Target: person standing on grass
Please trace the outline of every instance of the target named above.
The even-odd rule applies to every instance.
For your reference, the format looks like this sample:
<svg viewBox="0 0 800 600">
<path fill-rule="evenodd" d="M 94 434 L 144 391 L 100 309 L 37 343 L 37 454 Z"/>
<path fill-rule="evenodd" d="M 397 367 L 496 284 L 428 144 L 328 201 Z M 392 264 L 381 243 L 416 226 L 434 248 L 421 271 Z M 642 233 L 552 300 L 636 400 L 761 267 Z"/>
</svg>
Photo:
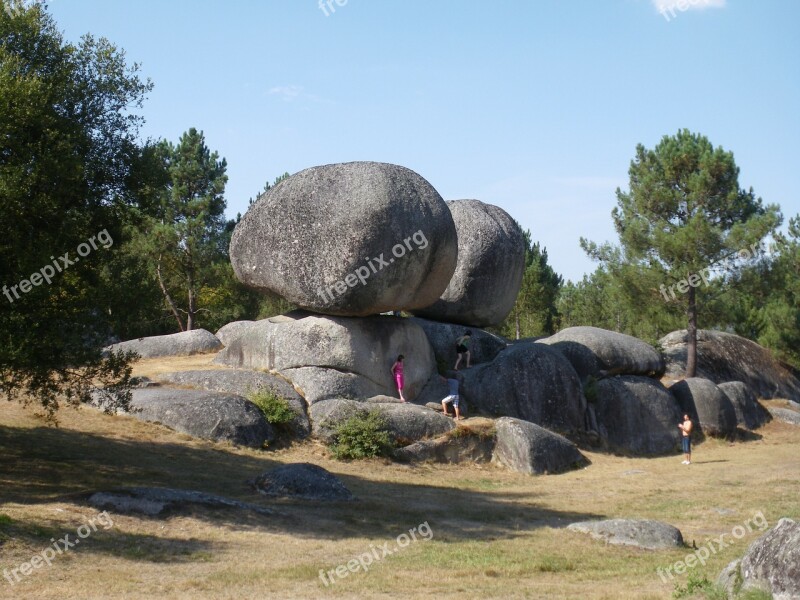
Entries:
<svg viewBox="0 0 800 600">
<path fill-rule="evenodd" d="M 391 369 L 392 374 L 399 392 L 400 399 L 402 402 L 406 402 L 403 392 L 404 386 L 404 355 L 400 354 L 397 358 Z"/>
<path fill-rule="evenodd" d="M 449 373 L 447 378 L 440 377 L 448 383 L 448 395 L 441 401 L 443 412 L 446 416 L 448 413 L 447 405 L 451 403 L 453 404 L 456 420 L 461 420 L 459 402 L 460 402 L 459 387 L 459 380 L 456 373 Z"/>
<path fill-rule="evenodd" d="M 682 433 L 682 448 L 684 455 L 684 461 L 681 463 L 687 465 L 691 464 L 691 442 L 690 438 L 693 427 L 693 423 L 688 414 L 684 414 L 683 419 L 683 423 L 679 423 L 678 426 Z"/>
<path fill-rule="evenodd" d="M 454 369 L 457 371 L 460 363 L 464 355 L 466 355 L 466 362 L 467 368 L 470 368 L 470 359 L 471 357 L 469 349 L 469 344 L 472 332 L 470 330 L 466 330 L 464 334 L 456 342 L 456 349 L 458 356 Z"/>
</svg>

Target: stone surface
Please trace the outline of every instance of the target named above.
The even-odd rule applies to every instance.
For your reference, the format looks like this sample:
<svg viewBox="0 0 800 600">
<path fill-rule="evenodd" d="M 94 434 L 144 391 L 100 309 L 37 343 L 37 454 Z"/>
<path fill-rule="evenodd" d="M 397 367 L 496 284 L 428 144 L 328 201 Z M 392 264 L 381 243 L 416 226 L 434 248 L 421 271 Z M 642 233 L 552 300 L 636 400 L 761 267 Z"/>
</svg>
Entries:
<svg viewBox="0 0 800 600">
<path fill-rule="evenodd" d="M 387 316 L 356 318 L 319 316 L 299 311 L 279 318 L 260 321 L 218 354 L 214 363 L 236 367 L 277 372 L 290 379 L 301 392 L 309 404 L 332 398 L 362 399 L 378 395 L 398 396 L 397 389 L 390 369 L 399 354 L 405 354 L 405 392 L 407 399 L 413 400 L 436 369 L 432 350 L 423 329 L 409 319 Z"/>
<path fill-rule="evenodd" d="M 719 383 L 717 387 L 727 395 L 733 405 L 735 412 L 738 426 L 751 430 L 757 429 L 771 420 L 770 414 L 764 407 L 760 405 L 753 391 L 743 382 L 736 381 L 732 382 Z"/>
<path fill-rule="evenodd" d="M 507 416 L 525 420 L 562 433 L 569 433 L 585 429 L 586 403 L 577 374 L 568 361 L 557 351 L 545 345 L 527 342 L 515 344 L 502 351 L 491 363 L 460 371 L 464 378 L 460 390 L 470 410 L 492 416 Z M 425 401 L 441 401 L 432 394 L 420 397 Z"/>
<path fill-rule="evenodd" d="M 330 442 L 335 429 L 338 424 L 361 411 L 376 411 L 386 420 L 388 431 L 397 445 L 406 445 L 422 439 L 435 437 L 453 429 L 455 425 L 452 419 L 429 409 L 409 403 L 369 403 L 343 399 L 330 399 L 311 405 L 310 412 L 314 436 L 326 442 Z"/>
<path fill-rule="evenodd" d="M 261 514 L 268 515 L 276 514 L 271 509 L 197 491 L 162 488 L 133 487 L 94 493 L 88 497 L 88 504 L 99 510 L 109 510 L 121 514 L 143 514 L 149 516 L 162 516 L 181 509 L 197 505 L 212 508 L 234 508 L 251 511 Z"/>
<path fill-rule="evenodd" d="M 237 321 L 229 323 L 220 328 L 215 334 L 222 344 L 227 347 L 234 340 L 255 323 L 256 321 L 244 320 L 246 321 Z"/>
<path fill-rule="evenodd" d="M 732 596 L 736 582 L 741 581 L 741 591 L 759 589 L 770 592 L 774 600 L 797 600 L 800 596 L 800 524 L 788 518 L 779 519 L 775 527 L 760 537 L 749 546 L 742 559 L 734 561 L 723 570 L 717 582 Z"/>
<path fill-rule="evenodd" d="M 707 330 L 698 330 L 698 349 L 697 376 L 705 378 L 717 383 L 732 381 L 740 381 L 748 385 L 758 397 L 766 399 L 779 398 L 800 401 L 800 382 L 790 370 L 772 357 L 770 351 L 751 341 L 733 334 Z M 667 373 L 670 377 L 679 378 L 685 374 L 687 347 L 687 330 L 680 330 L 669 334 L 660 340 L 667 360 Z"/>
<path fill-rule="evenodd" d="M 245 285 L 267 292 L 273 292 L 301 307 L 320 313 L 345 316 L 365 316 L 395 310 L 409 310 L 433 304 L 447 287 L 456 266 L 458 247 L 455 225 L 447 206 L 435 189 L 417 173 L 400 166 L 374 162 L 353 162 L 312 167 L 293 175 L 261 195 L 236 226 L 230 246 L 230 255 L 235 274 Z"/>
<path fill-rule="evenodd" d="M 602 379 L 596 383 L 596 397 L 594 405 L 600 435 L 612 449 L 640 456 L 656 455 L 674 452 L 680 443 L 680 432 L 676 425 L 681 421 L 682 415 L 677 401 L 659 381 L 644 376 L 620 376 Z"/>
<path fill-rule="evenodd" d="M 185 356 L 217 352 L 223 347 L 219 339 L 211 333 L 203 329 L 198 329 L 190 331 L 167 335 L 147 337 L 121 342 L 104 348 L 104 352 L 112 352 L 116 353 L 134 351 L 142 358 L 152 358 L 176 356 Z"/>
<path fill-rule="evenodd" d="M 471 364 L 491 362 L 500 352 L 507 347 L 508 343 L 504 338 L 477 328 L 469 328 L 459 324 L 445 323 L 419 318 L 410 319 L 423 329 L 432 347 L 437 364 L 442 365 L 449 369 L 453 368 L 457 359 L 456 342 L 467 330 L 471 331 L 471 339 L 469 345 Z M 461 362 L 460 368 L 466 368 L 466 357 Z"/>
<path fill-rule="evenodd" d="M 733 405 L 727 395 L 708 379 L 700 378 L 689 378 L 672 385 L 669 390 L 678 401 L 682 413 L 688 413 L 696 427 L 701 433 L 714 437 L 730 437 L 736 432 L 737 419 Z"/>
<path fill-rule="evenodd" d="M 294 463 L 281 466 L 259 475 L 252 483 L 253 487 L 260 493 L 267 496 L 285 497 L 309 500 L 336 501 L 345 501 L 354 499 L 353 495 L 342 482 L 339 478 L 320 466 L 308 463 Z"/>
<path fill-rule="evenodd" d="M 496 441 L 492 461 L 518 472 L 530 474 L 555 474 L 586 465 L 588 461 L 572 442 L 533 423 L 504 416 L 496 421 Z"/>
<path fill-rule="evenodd" d="M 641 375 L 659 378 L 665 372 L 665 363 L 660 354 L 651 346 L 643 341 L 631 336 L 590 326 L 569 327 L 547 338 L 537 340 L 537 343 L 549 345 L 563 354 L 569 360 L 582 380 L 589 376 L 616 375 Z"/>
<path fill-rule="evenodd" d="M 132 416 L 144 421 L 160 423 L 180 432 L 196 437 L 218 441 L 227 441 L 239 445 L 256 448 L 262 448 L 264 444 L 274 440 L 274 433 L 261 412 L 255 405 L 238 395 L 213 392 L 156 387 L 133 390 L 130 406 Z"/>
<path fill-rule="evenodd" d="M 288 425 L 291 436 L 301 438 L 308 436 L 311 430 L 304 398 L 298 394 L 290 383 L 281 377 L 261 372 L 239 369 L 208 369 L 166 373 L 160 374 L 156 377 L 160 382 L 175 385 L 220 392 L 236 394 L 246 398 L 252 393 L 262 389 L 268 389 L 278 396 L 286 400 L 295 417 Z"/>
<path fill-rule="evenodd" d="M 520 287 L 525 266 L 525 243 L 522 229 L 504 210 L 496 206 L 470 199 L 449 201 L 447 205 L 452 215 L 458 238 L 458 259 L 454 274 L 440 299 L 429 306 L 414 311 L 417 315 L 434 320 L 457 323 L 479 327 L 498 325 L 504 320 L 514 306 Z"/>
<path fill-rule="evenodd" d="M 393 458 L 400 462 L 428 462 L 457 464 L 462 463 L 483 463 L 490 462 L 495 442 L 493 438 L 483 439 L 477 436 L 469 435 L 458 437 L 450 437 L 446 435 L 428 440 L 422 440 L 393 451 Z"/>
<path fill-rule="evenodd" d="M 681 531 L 671 525 L 653 520 L 623 519 L 613 519 L 609 520 L 587 521 L 570 524 L 567 528 L 572 531 L 589 534 L 595 539 L 604 541 L 608 544 L 633 546 L 649 550 L 665 550 L 683 547 L 684 543 Z"/>
<path fill-rule="evenodd" d="M 775 407 L 777 408 L 770 408 L 769 411 L 772 417 L 782 422 L 794 425 L 800 425 L 800 413 L 789 409 Z"/>
</svg>

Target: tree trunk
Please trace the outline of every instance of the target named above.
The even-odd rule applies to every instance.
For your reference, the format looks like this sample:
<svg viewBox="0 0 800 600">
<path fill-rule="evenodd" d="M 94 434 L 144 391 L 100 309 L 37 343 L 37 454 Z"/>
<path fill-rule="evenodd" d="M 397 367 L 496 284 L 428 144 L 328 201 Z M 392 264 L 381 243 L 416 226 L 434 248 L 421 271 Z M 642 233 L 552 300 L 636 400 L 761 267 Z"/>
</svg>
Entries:
<svg viewBox="0 0 800 600">
<path fill-rule="evenodd" d="M 196 311 L 196 302 L 193 273 L 190 271 L 188 275 L 188 306 L 187 327 L 187 331 L 193 330 Z"/>
<path fill-rule="evenodd" d="M 161 272 L 161 257 L 158 258 L 157 265 L 157 275 L 159 284 L 163 294 L 171 310 L 177 321 L 181 331 L 185 331 L 185 329 L 179 313 L 173 301 L 164 284 Z"/>
<path fill-rule="evenodd" d="M 697 320 L 696 297 L 696 287 L 690 286 L 688 294 L 688 305 L 687 309 L 688 323 L 687 351 L 686 378 L 696 377 L 697 359 Z"/>
<path fill-rule="evenodd" d="M 515 323 L 516 339 L 519 340 L 521 335 L 520 326 L 519 310 L 515 310 Z"/>
</svg>

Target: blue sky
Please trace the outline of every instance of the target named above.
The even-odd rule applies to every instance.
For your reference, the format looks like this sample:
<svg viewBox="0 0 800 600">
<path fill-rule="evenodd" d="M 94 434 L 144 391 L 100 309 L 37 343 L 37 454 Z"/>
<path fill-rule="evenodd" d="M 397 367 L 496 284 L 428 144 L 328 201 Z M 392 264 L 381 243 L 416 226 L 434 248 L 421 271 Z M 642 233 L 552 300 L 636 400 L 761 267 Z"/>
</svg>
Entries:
<svg viewBox="0 0 800 600">
<path fill-rule="evenodd" d="M 474 198 L 503 207 L 547 248 L 552 266 L 567 279 L 577 280 L 595 267 L 578 246 L 581 235 L 595 241 L 617 240 L 610 219 L 617 185 L 627 189 L 627 171 L 638 142 L 652 148 L 663 136 L 688 127 L 733 153 L 741 170 L 740 185 L 753 190 L 768 203 L 779 203 L 786 218 L 800 214 L 800 1 L 784 0 L 337 0 L 320 8 L 317 0 L 137 0 L 50 0 L 50 10 L 68 40 L 87 32 L 109 38 L 156 84 L 144 108 L 145 136 L 175 140 L 191 126 L 204 131 L 208 145 L 228 160 L 228 216 L 245 211 L 248 200 L 279 174 L 321 164 L 359 160 L 385 161 L 410 167 L 431 182 L 445 199 Z"/>
</svg>

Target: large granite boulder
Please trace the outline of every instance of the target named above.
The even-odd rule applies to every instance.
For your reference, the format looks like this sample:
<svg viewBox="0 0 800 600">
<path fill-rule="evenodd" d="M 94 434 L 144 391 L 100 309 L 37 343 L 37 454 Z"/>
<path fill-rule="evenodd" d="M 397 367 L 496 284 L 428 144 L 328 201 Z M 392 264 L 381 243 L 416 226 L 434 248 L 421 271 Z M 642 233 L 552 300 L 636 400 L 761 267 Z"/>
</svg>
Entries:
<svg viewBox="0 0 800 600">
<path fill-rule="evenodd" d="M 234 340 L 255 323 L 255 321 L 243 320 L 245 321 L 235 321 L 227 324 L 222 327 L 216 332 L 216 336 L 224 346 L 228 346 Z"/>
<path fill-rule="evenodd" d="M 396 446 L 403 446 L 422 439 L 432 438 L 447 432 L 455 427 L 453 419 L 427 408 L 407 403 L 394 403 L 362 402 L 344 399 L 330 399 L 313 404 L 310 408 L 310 414 L 314 436 L 326 442 L 331 441 L 337 425 L 353 416 L 366 411 L 377 411 L 386 422 L 388 430 Z"/>
<path fill-rule="evenodd" d="M 261 291 L 277 294 L 300 307 L 324 314 L 347 316 L 365 316 L 394 310 L 422 308 L 433 303 L 447 287 L 456 266 L 458 247 L 455 225 L 446 204 L 430 184 L 415 172 L 400 166 L 374 162 L 353 162 L 312 167 L 295 174 L 264 193 L 237 224 L 231 240 L 230 255 L 235 274 L 244 284 Z"/>
<path fill-rule="evenodd" d="M 151 387 L 132 390 L 132 397 L 130 405 L 130 414 L 140 420 L 160 423 L 175 430 L 195 437 L 219 441 L 228 441 L 234 444 L 255 448 L 262 448 L 265 444 L 274 440 L 274 432 L 261 411 L 252 403 L 239 395 L 203 391 Z"/>
<path fill-rule="evenodd" d="M 494 462 L 518 472 L 529 474 L 554 474 L 581 467 L 589 463 L 573 443 L 558 434 L 551 432 L 533 423 L 504 416 L 496 421 L 496 441 L 492 458 Z"/>
<path fill-rule="evenodd" d="M 733 405 L 735 412 L 738 426 L 751 430 L 757 429 L 771 420 L 770 414 L 758 401 L 755 395 L 748 385 L 742 382 L 736 381 L 721 383 L 716 386 L 727 395 Z"/>
<path fill-rule="evenodd" d="M 307 414 L 307 407 L 304 398 L 298 394 L 289 382 L 278 376 L 257 371 L 238 369 L 207 369 L 165 373 L 155 376 L 159 382 L 178 386 L 240 395 L 246 398 L 253 393 L 266 389 L 286 401 L 295 416 L 287 426 L 292 437 L 304 438 L 312 432 Z"/>
<path fill-rule="evenodd" d="M 684 542 L 681 532 L 673 526 L 665 523 L 653 520 L 625 519 L 611 519 L 609 520 L 587 521 L 570 524 L 567 529 L 572 531 L 589 534 L 592 538 L 601 540 L 608 544 L 631 546 L 649 550 L 665 550 L 684 547 Z"/>
<path fill-rule="evenodd" d="M 665 363 L 660 354 L 649 344 L 632 336 L 589 326 L 568 327 L 547 338 L 537 340 L 537 343 L 549 345 L 561 352 L 571 363 L 583 381 L 589 376 L 622 375 L 641 375 L 659 378 L 665 372 Z"/>
<path fill-rule="evenodd" d="M 256 491 L 266 496 L 296 498 L 306 500 L 339 501 L 353 500 L 354 496 L 339 478 L 320 466 L 308 463 L 292 463 L 275 468 L 260 475 L 251 482 Z"/>
<path fill-rule="evenodd" d="M 393 451 L 392 458 L 400 462 L 429 462 L 454 464 L 463 463 L 483 463 L 491 461 L 495 442 L 494 436 L 483 436 L 466 432 L 459 435 L 446 434 L 432 439 L 424 439 Z"/>
<path fill-rule="evenodd" d="M 769 411 L 771 416 L 775 419 L 781 422 L 793 425 L 800 425 L 800 412 L 785 408 L 775 407 L 769 408 Z"/>
<path fill-rule="evenodd" d="M 423 329 L 409 319 L 386 316 L 355 318 L 321 316 L 298 311 L 277 318 L 262 320 L 250 327 L 215 358 L 214 363 L 236 367 L 277 372 L 291 381 L 301 391 L 309 404 L 332 398 L 364 399 L 376 395 L 397 396 L 397 389 L 390 369 L 399 354 L 404 354 L 405 396 L 412 401 L 436 369 L 433 353 Z"/>
<path fill-rule="evenodd" d="M 471 411 L 476 411 L 493 416 L 507 416 L 525 420 L 562 433 L 571 433 L 585 429 L 586 403 L 578 376 L 568 361 L 557 351 L 545 345 L 532 343 L 519 343 L 504 349 L 491 363 L 480 365 L 461 371 L 463 381 L 460 391 Z M 441 401 L 441 396 L 437 399 L 423 395 L 425 401 Z"/>
<path fill-rule="evenodd" d="M 718 584 L 723 587 L 730 597 L 749 590 L 757 589 L 770 593 L 773 600 L 800 600 L 800 523 L 788 518 L 781 518 L 775 527 L 760 537 L 750 545 L 742 559 L 733 561 L 721 573 Z"/>
<path fill-rule="evenodd" d="M 697 333 L 697 376 L 705 378 L 717 383 L 732 381 L 740 381 L 748 385 L 758 397 L 766 399 L 779 398 L 800 401 L 800 381 L 791 370 L 773 358 L 769 350 L 749 340 L 733 334 L 700 329 Z M 671 332 L 660 340 L 667 360 L 667 375 L 674 378 L 682 377 L 685 373 L 687 353 L 687 330 Z"/>
<path fill-rule="evenodd" d="M 203 329 L 198 329 L 167 335 L 146 337 L 117 343 L 104 348 L 105 353 L 111 352 L 115 353 L 134 351 L 142 358 L 151 358 L 194 355 L 218 352 L 223 346 L 219 339 L 213 334 Z"/>
<path fill-rule="evenodd" d="M 432 347 L 436 361 L 452 369 L 457 359 L 456 341 L 468 331 L 472 332 L 469 345 L 471 365 L 492 361 L 500 352 L 508 346 L 508 342 L 502 337 L 477 328 L 471 329 L 461 325 L 440 322 L 419 318 L 410 319 L 423 329 Z M 462 360 L 463 368 L 466 368 L 466 361 Z"/>
<path fill-rule="evenodd" d="M 678 382 L 672 385 L 669 390 L 677 400 L 680 406 L 682 414 L 688 414 L 702 434 L 714 437 L 729 437 L 736 433 L 737 421 L 734 407 L 729 397 L 712 382 L 703 378 L 690 378 Z"/>
<path fill-rule="evenodd" d="M 644 376 L 619 376 L 599 380 L 595 387 L 594 407 L 600 435 L 612 449 L 640 456 L 655 455 L 673 452 L 680 443 L 680 432 L 677 426 L 682 417 L 678 403 L 674 397 L 659 381 Z"/>
<path fill-rule="evenodd" d="M 455 223 L 458 239 L 458 262 L 449 284 L 440 299 L 430 305 L 414 311 L 417 315 L 431 319 L 480 327 L 498 325 L 504 320 L 514 306 L 520 287 L 525 266 L 525 243 L 523 233 L 518 224 L 501 208 L 475 200 L 454 200 L 447 203 Z"/>
</svg>

